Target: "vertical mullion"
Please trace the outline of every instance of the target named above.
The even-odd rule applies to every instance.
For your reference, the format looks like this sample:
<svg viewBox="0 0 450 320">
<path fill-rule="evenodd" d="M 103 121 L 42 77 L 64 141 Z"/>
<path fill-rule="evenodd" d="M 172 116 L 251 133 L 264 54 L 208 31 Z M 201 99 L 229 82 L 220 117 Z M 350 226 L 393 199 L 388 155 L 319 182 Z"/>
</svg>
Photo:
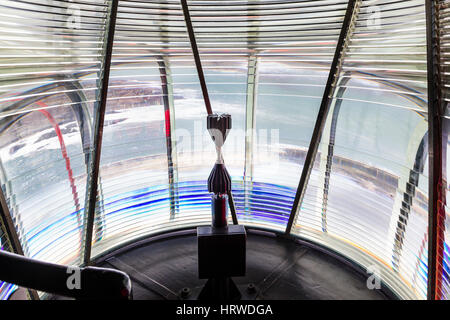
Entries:
<svg viewBox="0 0 450 320">
<path fill-rule="evenodd" d="M 245 132 L 245 153 L 244 176 L 244 214 L 249 215 L 251 212 L 251 203 L 250 199 L 253 193 L 253 180 L 255 137 L 256 131 L 255 127 L 256 123 L 256 116 L 255 111 L 257 103 L 258 75 L 258 57 L 259 51 L 254 49 L 254 47 L 258 40 L 248 34 L 252 31 L 255 32 L 259 35 L 260 27 L 259 19 L 256 17 L 248 20 L 247 49 L 250 53 L 248 59 L 247 78 Z M 251 16 L 253 14 L 248 10 L 250 4 L 248 0 L 246 14 Z"/>
<path fill-rule="evenodd" d="M 177 139 L 175 133 L 176 128 L 175 123 L 175 109 L 173 89 L 173 83 L 172 72 L 170 68 L 170 63 L 168 57 L 163 57 L 166 68 L 167 89 L 168 99 L 168 105 L 170 112 L 170 125 L 171 139 L 172 151 L 171 158 L 172 156 L 173 175 L 173 179 L 175 203 L 175 214 L 179 213 L 179 200 L 178 177 L 178 170 L 177 147 Z"/>
<path fill-rule="evenodd" d="M 85 266 L 90 263 L 93 230 L 97 197 L 98 183 L 103 131 L 104 120 L 106 109 L 107 98 L 111 60 L 118 5 L 118 0 L 110 0 L 109 17 L 105 33 L 104 53 L 100 71 L 101 73 L 99 78 L 100 84 L 98 90 L 98 97 L 95 110 L 93 144 L 89 160 L 88 177 L 87 181 L 85 205 L 85 230 L 83 259 Z"/>
<path fill-rule="evenodd" d="M 430 300 L 440 300 L 442 291 L 442 268 L 444 237 L 445 209 L 445 195 L 446 183 L 444 178 L 443 163 L 443 116 L 441 84 L 440 74 L 439 35 L 439 30 L 438 1 L 432 0 L 425 0 L 426 12 L 427 38 L 427 66 L 428 88 L 428 112 L 429 164 L 429 196 L 428 239 L 428 273 L 427 298 Z"/>
<path fill-rule="evenodd" d="M 188 7 L 187 0 L 181 0 L 182 8 L 187 30 L 194 59 L 203 96 L 206 109 L 208 115 L 213 113 L 206 84 L 205 78 L 198 49 L 192 24 L 191 18 Z"/>
<path fill-rule="evenodd" d="M 170 207 L 170 218 L 174 220 L 175 215 L 178 210 L 178 194 L 177 190 L 178 188 L 176 152 L 176 143 L 173 136 L 175 126 L 174 123 L 175 118 L 174 115 L 173 94 L 172 81 L 170 75 L 170 70 L 168 66 L 168 62 L 161 56 L 157 56 L 158 62 L 162 89 L 164 109 L 165 127 L 168 168 L 169 195 Z"/>
<path fill-rule="evenodd" d="M 347 43 L 351 27 L 354 23 L 354 19 L 358 13 L 361 0 L 349 0 L 343 23 L 328 77 L 320 107 L 304 164 L 296 194 L 285 232 L 285 234 L 290 234 L 293 225 L 297 217 L 297 213 L 302 204 L 306 189 L 317 152 L 321 137 L 330 108 L 332 99 L 342 64 L 343 60 L 343 55 L 346 50 Z"/>
<path fill-rule="evenodd" d="M 244 197 L 245 201 L 244 210 L 245 214 L 250 214 L 250 200 L 249 198 L 252 191 L 253 181 L 253 155 L 254 151 L 255 117 L 255 111 L 257 95 L 257 85 L 258 63 L 258 59 L 255 55 L 251 55 L 248 60 L 247 83 L 246 117 L 245 144 L 245 156 L 244 179 Z"/>
</svg>

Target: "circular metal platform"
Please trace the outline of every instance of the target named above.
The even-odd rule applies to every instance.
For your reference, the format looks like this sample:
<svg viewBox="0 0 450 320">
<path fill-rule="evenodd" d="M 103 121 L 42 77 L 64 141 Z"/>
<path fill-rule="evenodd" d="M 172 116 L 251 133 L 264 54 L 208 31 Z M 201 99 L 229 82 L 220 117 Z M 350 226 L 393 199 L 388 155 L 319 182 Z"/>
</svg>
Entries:
<svg viewBox="0 0 450 320">
<path fill-rule="evenodd" d="M 279 237 L 272 233 L 248 229 L 247 248 L 247 268 L 246 277 L 232 278 L 246 299 L 271 300 L 283 299 L 288 300 L 325 300 L 357 299 L 372 300 L 395 298 L 386 288 L 375 290 L 368 289 L 367 284 L 368 275 L 342 259 L 306 243 L 300 243 Z M 113 268 L 126 272 L 132 278 L 134 299 L 139 300 L 160 300 L 193 299 L 207 280 L 199 280 L 197 272 L 197 241 L 195 229 L 147 239 L 112 252 L 96 261 L 98 266 Z"/>
</svg>

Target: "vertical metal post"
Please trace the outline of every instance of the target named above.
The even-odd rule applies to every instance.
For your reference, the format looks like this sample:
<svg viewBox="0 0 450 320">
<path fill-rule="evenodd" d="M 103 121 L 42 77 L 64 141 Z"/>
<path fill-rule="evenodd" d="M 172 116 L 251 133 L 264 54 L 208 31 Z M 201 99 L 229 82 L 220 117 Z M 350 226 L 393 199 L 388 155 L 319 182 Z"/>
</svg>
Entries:
<svg viewBox="0 0 450 320">
<path fill-rule="evenodd" d="M 193 54 L 200 83 L 203 96 L 207 113 L 212 114 L 212 110 L 208 92 L 205 79 L 201 62 L 196 41 L 194 32 L 189 11 L 188 5 L 187 4 L 187 0 L 181 0 L 181 3 L 188 33 Z"/>
<path fill-rule="evenodd" d="M 232 193 L 232 191 L 231 191 L 229 192 L 228 193 L 228 203 L 230 210 L 231 215 L 233 223 L 233 224 L 238 225 L 238 221 L 236 212 L 234 199 Z"/>
<path fill-rule="evenodd" d="M 251 214 L 251 205 L 250 198 L 253 192 L 253 178 L 255 135 L 256 116 L 255 111 L 257 104 L 258 74 L 258 51 L 254 47 L 258 37 L 259 29 L 260 31 L 258 17 L 252 17 L 247 20 L 248 24 L 247 39 L 247 49 L 250 53 L 248 59 L 247 76 L 246 105 L 245 140 L 245 153 L 244 176 L 244 214 Z M 252 12 L 249 11 L 250 2 L 246 0 L 247 6 L 247 16 L 252 16 Z M 253 31 L 256 36 L 251 36 Z"/>
<path fill-rule="evenodd" d="M 428 230 L 428 275 L 427 298 L 430 300 L 440 300 L 442 292 L 442 270 L 444 239 L 445 207 L 445 194 L 446 184 L 443 167 L 443 143 L 447 144 L 447 141 L 443 141 L 443 105 L 441 88 L 440 67 L 440 59 L 438 1 L 432 0 L 425 0 L 426 12 L 427 39 L 428 103 L 428 126 L 429 148 L 429 205 Z"/>
<path fill-rule="evenodd" d="M 174 113 L 172 85 L 170 78 L 170 73 L 166 60 L 161 56 L 157 56 L 161 81 L 164 109 L 165 125 L 166 141 L 168 168 L 169 193 L 170 207 L 170 215 L 171 219 L 175 218 L 178 206 L 177 167 L 176 156 L 176 152 L 175 148 L 176 144 L 173 137 L 174 125 Z"/>
<path fill-rule="evenodd" d="M 109 10 L 109 19 L 106 29 L 106 35 L 105 39 L 103 60 L 101 66 L 101 73 L 99 79 L 98 99 L 96 105 L 94 123 L 94 133 L 92 150 L 89 159 L 89 168 L 86 191 L 85 216 L 85 239 L 83 256 L 84 264 L 88 265 L 90 261 L 92 242 L 92 238 L 95 215 L 99 174 L 99 169 L 101 153 L 103 130 L 107 99 L 111 60 L 118 5 L 118 0 L 111 0 Z"/>
<path fill-rule="evenodd" d="M 156 58 L 159 68 L 162 90 L 164 110 L 166 145 L 167 152 L 168 170 L 169 193 L 170 209 L 170 219 L 174 219 L 179 211 L 178 175 L 177 154 L 176 148 L 175 121 L 175 113 L 173 91 L 173 84 L 170 66 L 169 55 L 164 56 L 162 53 L 161 55 L 156 56 Z M 169 36 L 169 32 L 165 24 L 158 27 L 160 39 L 163 43 L 163 52 L 170 52 Z M 157 8 L 164 9 L 164 5 L 162 4 Z"/>
<path fill-rule="evenodd" d="M 248 60 L 247 83 L 246 117 L 245 144 L 245 156 L 244 179 L 244 194 L 245 200 L 244 210 L 247 215 L 250 211 L 250 201 L 249 197 L 252 189 L 253 179 L 253 163 L 254 141 L 255 119 L 255 111 L 257 95 L 258 59 L 255 55 L 251 55 Z"/>
<path fill-rule="evenodd" d="M 349 31 L 359 10 L 360 0 L 349 0 L 346 12 L 330 70 L 314 129 L 305 160 L 299 183 L 294 201 L 285 232 L 286 235 L 290 234 L 293 225 L 296 219 L 297 213 L 302 204 L 306 189 L 317 152 L 324 126 L 329 112 L 332 99 L 342 64 L 343 56 L 346 49 L 348 37 L 351 32 Z"/>
</svg>

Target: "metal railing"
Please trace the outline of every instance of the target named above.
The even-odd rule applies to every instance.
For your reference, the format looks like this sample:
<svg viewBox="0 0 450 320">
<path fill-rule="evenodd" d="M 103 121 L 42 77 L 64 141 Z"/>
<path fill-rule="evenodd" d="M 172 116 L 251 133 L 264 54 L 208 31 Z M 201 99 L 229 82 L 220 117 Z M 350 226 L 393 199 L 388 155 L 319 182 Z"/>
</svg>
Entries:
<svg viewBox="0 0 450 320">
<path fill-rule="evenodd" d="M 93 267 L 76 267 L 54 264 L 32 259 L 16 254 L 0 251 L 0 280 L 20 286 L 57 295 L 83 300 L 109 299 L 118 300 L 132 300 L 132 293 L 131 280 L 127 274 L 121 271 L 112 269 Z"/>
</svg>

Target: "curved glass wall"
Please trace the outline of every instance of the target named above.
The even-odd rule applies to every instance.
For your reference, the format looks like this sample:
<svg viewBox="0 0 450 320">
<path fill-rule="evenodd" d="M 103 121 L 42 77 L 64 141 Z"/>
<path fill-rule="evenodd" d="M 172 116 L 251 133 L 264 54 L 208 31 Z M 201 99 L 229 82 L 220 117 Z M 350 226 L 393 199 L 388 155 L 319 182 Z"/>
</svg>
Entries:
<svg viewBox="0 0 450 320">
<path fill-rule="evenodd" d="M 401 290 L 414 292 L 415 297 L 426 297 L 426 269 L 427 261 L 426 246 L 428 219 L 428 204 L 427 149 L 423 145 L 427 137 L 427 68 L 425 12 L 424 1 L 362 1 L 345 51 L 330 111 L 312 174 L 307 188 L 319 192 L 307 194 L 297 215 L 295 234 L 316 239 L 331 247 L 341 241 L 349 245 L 348 249 L 339 247 L 339 251 L 360 262 L 367 268 L 373 265 L 377 267 L 386 283 L 398 289 L 397 279 L 407 286 Z M 315 216 L 315 228 L 305 228 L 303 215 Z M 374 259 L 359 258 L 360 252 Z"/>
<path fill-rule="evenodd" d="M 190 1 L 189 6 L 213 110 L 230 113 L 233 120 L 233 126 L 224 148 L 227 167 L 233 179 L 233 192 L 239 219 L 245 224 L 280 230 L 284 230 L 290 212 L 303 157 L 308 145 L 347 5 L 346 1 L 324 1 L 319 7 L 312 1 L 280 4 L 225 1 L 219 4 L 215 1 Z M 119 243 L 154 232 L 185 226 L 210 223 L 210 198 L 205 183 L 215 159 L 215 149 L 206 131 L 205 112 L 199 83 L 181 6 L 176 0 L 156 3 L 120 0 L 116 25 L 105 127 L 101 171 L 105 212 L 105 233 L 103 239 L 94 246 L 94 256 Z"/>
<path fill-rule="evenodd" d="M 107 12 L 107 1 L 90 1 L 81 3 L 68 1 L 13 1 L 1 0 L 0 5 L 0 150 L 2 183 L 9 210 L 17 226 L 17 231 L 25 256 L 52 262 L 71 264 L 81 263 L 80 255 L 83 235 L 83 222 L 87 156 L 91 143 L 91 113 L 95 102 Z"/>
<path fill-rule="evenodd" d="M 285 231 L 329 74 L 336 73 L 331 106 L 302 203 L 296 214 L 291 234 L 325 245 L 370 270 L 377 270 L 383 281 L 402 298 L 425 298 L 427 286 L 428 172 L 428 114 L 425 6 L 423 0 L 370 0 L 358 1 L 337 70 L 330 70 L 349 1 L 193 0 L 188 2 L 213 110 L 232 114 L 233 126 L 224 148 L 224 158 L 232 179 L 233 194 L 240 224 L 281 232 Z M 86 178 L 93 137 L 93 115 L 97 110 L 111 0 L 64 1 L 50 0 L 0 1 L 0 176 L 4 194 L 25 254 L 33 258 L 60 263 L 81 264 L 85 232 Z M 178 0 L 119 0 L 114 38 L 100 162 L 98 195 L 93 232 L 93 259 L 119 246 L 152 234 L 210 223 L 210 201 L 206 181 L 216 157 L 214 146 L 206 129 L 204 104 L 181 6 Z M 448 231 L 447 227 L 443 278 L 443 298 L 448 298 Z M 6 298 L 13 289 L 5 284 L 0 288 L 0 298 Z"/>
</svg>

